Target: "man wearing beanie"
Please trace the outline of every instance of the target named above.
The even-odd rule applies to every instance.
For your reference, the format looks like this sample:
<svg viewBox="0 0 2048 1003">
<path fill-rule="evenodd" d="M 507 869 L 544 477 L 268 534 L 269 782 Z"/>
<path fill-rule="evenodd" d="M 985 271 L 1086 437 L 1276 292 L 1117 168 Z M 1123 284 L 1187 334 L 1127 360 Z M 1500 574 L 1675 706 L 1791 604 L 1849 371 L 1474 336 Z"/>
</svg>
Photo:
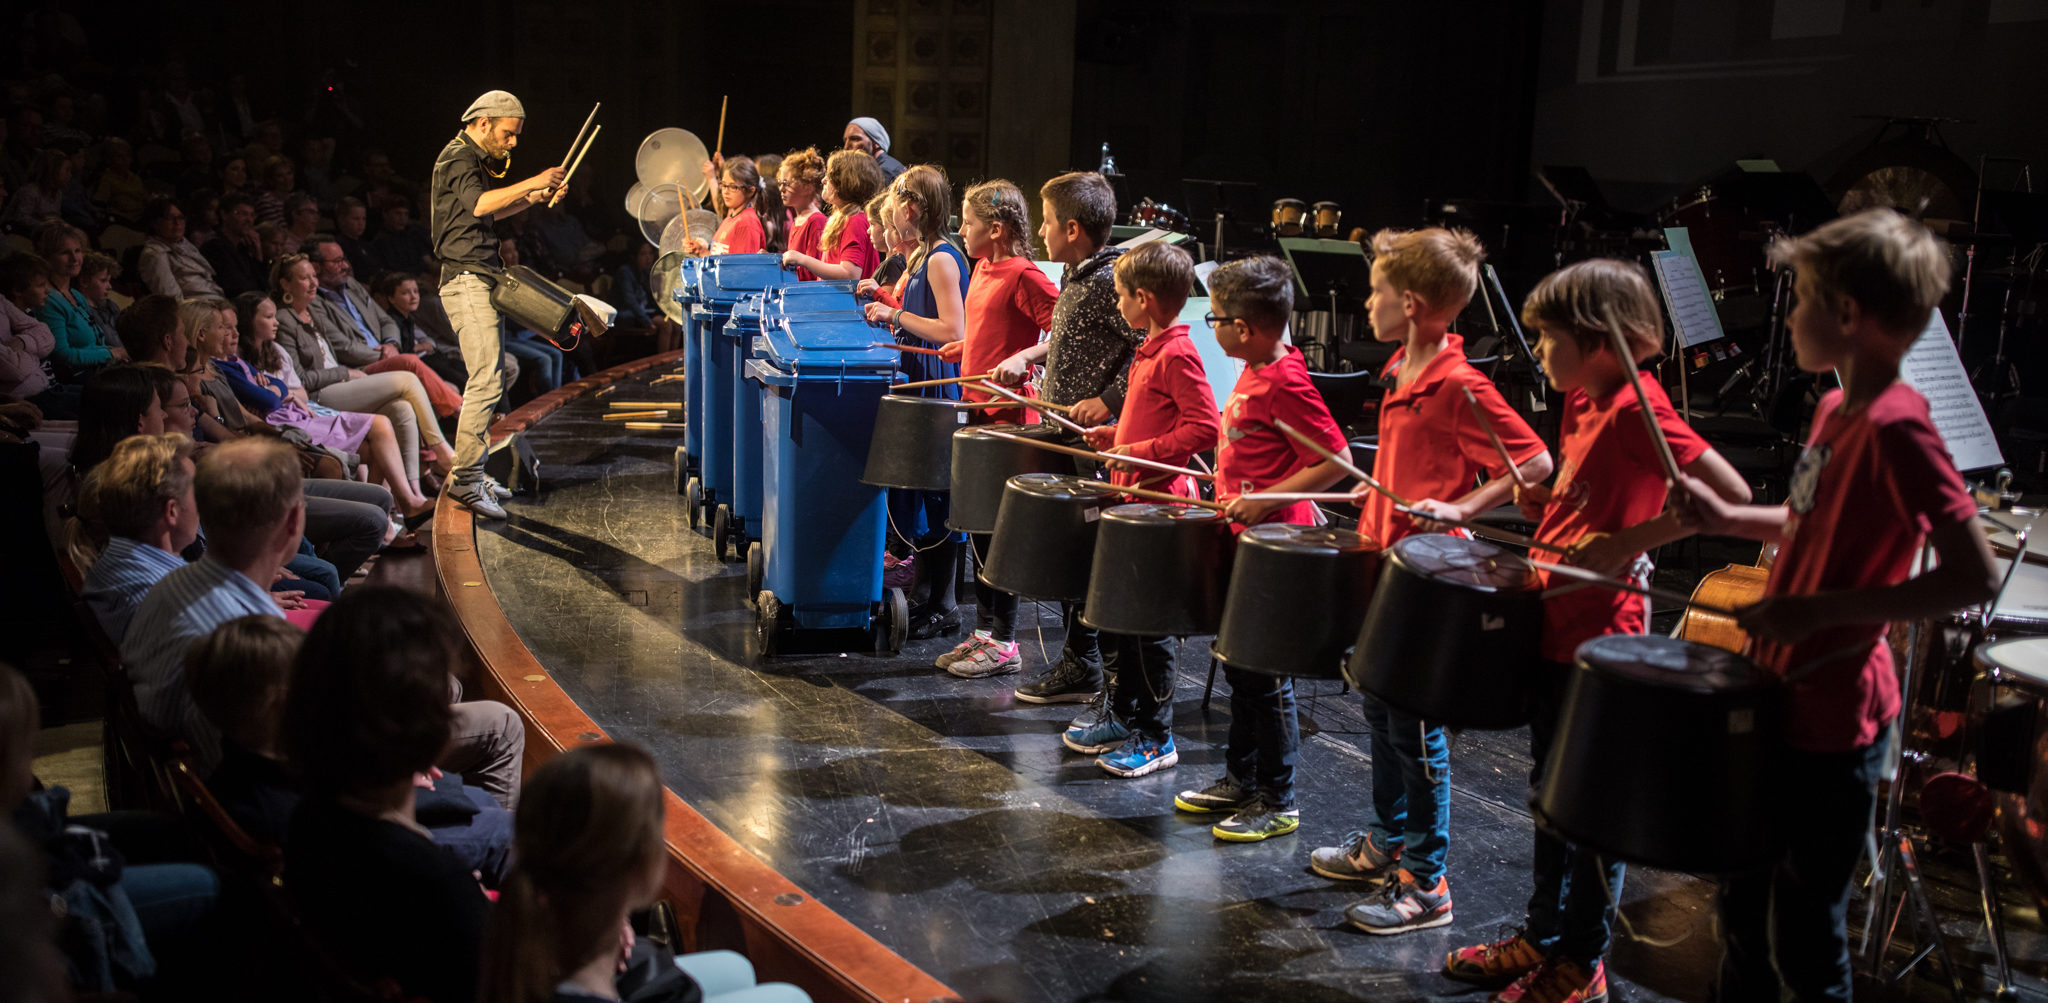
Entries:
<svg viewBox="0 0 2048 1003">
<path fill-rule="evenodd" d="M 462 116 L 463 129 L 441 152 L 432 171 L 430 230 L 435 254 L 442 264 L 440 295 L 457 337 L 468 373 L 457 428 L 454 460 L 445 493 L 483 518 L 505 518 L 500 501 L 511 494 L 484 472 L 489 424 L 503 389 L 500 378 L 500 321 L 490 299 L 490 275 L 502 268 L 491 223 L 551 199 L 565 185 L 566 171 L 555 166 L 525 180 L 493 187 L 506 176 L 526 115 L 521 101 L 507 91 L 493 89 L 477 98 Z"/>
<path fill-rule="evenodd" d="M 887 183 L 891 183 L 908 168 L 887 152 L 890 142 L 889 134 L 877 119 L 870 117 L 857 117 L 848 122 L 843 134 L 843 149 L 856 150 L 870 154 L 882 169 Z"/>
</svg>

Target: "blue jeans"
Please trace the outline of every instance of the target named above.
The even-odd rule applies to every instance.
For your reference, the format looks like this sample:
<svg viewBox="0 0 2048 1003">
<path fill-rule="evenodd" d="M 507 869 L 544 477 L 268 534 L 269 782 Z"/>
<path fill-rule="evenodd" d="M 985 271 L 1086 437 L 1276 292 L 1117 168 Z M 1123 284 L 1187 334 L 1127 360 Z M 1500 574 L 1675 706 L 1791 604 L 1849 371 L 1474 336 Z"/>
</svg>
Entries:
<svg viewBox="0 0 2048 1003">
<path fill-rule="evenodd" d="M 1295 766 L 1300 744 L 1293 680 L 1224 666 L 1223 674 L 1230 688 L 1229 702 L 1231 717 L 1226 750 L 1226 765 L 1230 778 L 1265 795 L 1275 808 L 1293 807 Z"/>
<path fill-rule="evenodd" d="M 326 594 L 317 594 L 315 589 L 304 589 L 308 598 L 331 600 L 338 597 L 342 586 L 341 580 L 335 566 L 314 554 L 310 542 L 303 539 L 299 553 L 286 562 L 285 567 L 293 578 L 312 583 L 325 590 Z"/>
<path fill-rule="evenodd" d="M 1591 967 L 1607 953 L 1626 866 L 1565 841 L 1536 826 L 1532 864 L 1533 885 L 1525 923 L 1524 937 L 1542 951 Z M 1571 666 L 1545 662 L 1534 688 L 1531 729 L 1531 753 L 1534 760 L 1530 781 L 1532 793 L 1541 785 L 1548 753 L 1555 740 Z"/>
<path fill-rule="evenodd" d="M 1109 710 L 1136 735 L 1144 735 L 1162 744 L 1171 738 L 1173 719 L 1173 698 L 1175 689 L 1174 642 L 1173 638 L 1105 633 L 1101 634 L 1105 671 L 1114 674 L 1110 682 Z"/>
<path fill-rule="evenodd" d="M 1726 877 L 1716 895 L 1722 943 L 1720 968 L 1709 998 L 1720 1001 L 1777 1000 L 1786 987 L 1798 1001 L 1853 999 L 1846 919 L 1853 878 L 1863 855 L 1877 800 L 1876 785 L 1888 743 L 1888 728 L 1870 746 L 1841 752 L 1787 751 L 1775 770 L 1774 785 L 1784 795 L 1780 810 L 1786 844 L 1773 867 Z"/>
<path fill-rule="evenodd" d="M 558 388 L 562 382 L 564 353 L 531 330 L 520 330 L 503 339 L 502 349 L 519 360 L 522 371 L 533 372 L 543 393 Z"/>
<path fill-rule="evenodd" d="M 1401 848 L 1401 863 L 1423 887 L 1430 887 L 1444 874 L 1448 845 L 1450 795 L 1448 738 L 1445 729 L 1390 707 L 1368 694 L 1363 699 L 1365 719 L 1371 731 L 1372 791 L 1375 813 L 1372 829 L 1385 849 Z"/>
<path fill-rule="evenodd" d="M 135 911 L 153 953 L 161 953 L 163 948 L 192 933 L 212 915 L 220 893 L 219 879 L 211 869 L 203 865 L 190 863 L 159 863 L 124 867 L 119 884 Z"/>
<path fill-rule="evenodd" d="M 513 815 L 485 790 L 465 784 L 461 790 L 479 809 L 465 824 L 432 827 L 429 831 L 434 844 L 452 853 L 465 869 L 480 872 L 486 885 L 495 888 L 499 886 L 509 867 L 513 833 Z"/>
</svg>

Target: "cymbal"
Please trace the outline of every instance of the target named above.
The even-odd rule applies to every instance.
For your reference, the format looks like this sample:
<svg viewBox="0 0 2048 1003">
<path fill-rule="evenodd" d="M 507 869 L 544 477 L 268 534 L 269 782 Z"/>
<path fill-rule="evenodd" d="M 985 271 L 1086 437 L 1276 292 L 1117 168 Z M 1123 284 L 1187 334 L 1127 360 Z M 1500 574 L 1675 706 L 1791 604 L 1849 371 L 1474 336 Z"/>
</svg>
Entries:
<svg viewBox="0 0 2048 1003">
<path fill-rule="evenodd" d="M 681 324 L 684 320 L 681 307 L 673 295 L 679 282 L 680 263 L 685 256 L 679 249 L 663 252 L 651 269 L 650 284 L 656 302 L 663 314 L 673 321 Z M 672 222 L 672 226 L 682 223 L 684 218 L 680 216 Z"/>
<path fill-rule="evenodd" d="M 639 202 L 644 198 L 648 185 L 642 181 L 636 181 L 629 188 L 624 197 L 624 205 L 629 215 L 634 215 Z"/>
<path fill-rule="evenodd" d="M 695 134 L 685 129 L 671 127 L 658 130 L 644 138 L 636 154 L 635 167 L 638 178 L 649 185 L 668 183 L 679 184 L 697 201 L 701 202 L 709 192 L 709 180 L 703 172 L 703 164 L 710 159 L 709 151 Z"/>
</svg>

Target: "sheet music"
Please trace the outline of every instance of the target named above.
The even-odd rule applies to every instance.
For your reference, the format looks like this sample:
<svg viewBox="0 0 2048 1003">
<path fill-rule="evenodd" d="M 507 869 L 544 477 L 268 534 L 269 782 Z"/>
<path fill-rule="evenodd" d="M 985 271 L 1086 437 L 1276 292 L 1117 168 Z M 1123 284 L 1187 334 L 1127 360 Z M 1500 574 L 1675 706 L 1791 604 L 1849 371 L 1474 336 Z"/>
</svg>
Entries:
<svg viewBox="0 0 2048 1003">
<path fill-rule="evenodd" d="M 1958 470 L 1965 471 L 2000 466 L 2004 461 L 1993 429 L 1963 366 L 1942 315 L 1938 309 L 1932 312 L 1928 325 L 1900 363 L 1900 378 L 1927 399 L 1933 422 Z"/>
<path fill-rule="evenodd" d="M 1724 336 L 1714 301 L 1696 260 L 1681 251 L 1664 251 L 1652 253 L 1652 261 L 1666 305 L 1681 346 L 1688 347 L 1719 339 Z M 1672 242 L 1685 246 L 1681 238 Z"/>
</svg>

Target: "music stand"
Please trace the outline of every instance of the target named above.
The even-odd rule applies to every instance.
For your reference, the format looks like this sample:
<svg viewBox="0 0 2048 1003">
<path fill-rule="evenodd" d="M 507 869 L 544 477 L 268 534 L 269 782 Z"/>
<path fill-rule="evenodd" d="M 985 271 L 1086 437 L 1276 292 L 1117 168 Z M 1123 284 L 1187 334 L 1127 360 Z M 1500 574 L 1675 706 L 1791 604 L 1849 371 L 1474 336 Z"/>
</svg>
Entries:
<svg viewBox="0 0 2048 1003">
<path fill-rule="evenodd" d="M 1361 245 L 1351 241 L 1314 238 L 1279 238 L 1280 249 L 1294 272 L 1297 298 L 1297 310 L 1308 314 L 1319 299 L 1330 307 L 1331 319 L 1328 346 L 1319 346 L 1322 366 L 1327 369 L 1341 339 L 1336 329 L 1340 315 L 1362 313 L 1363 300 L 1371 291 L 1370 264 Z M 1347 302 L 1353 305 L 1348 312 L 1342 305 Z"/>
<path fill-rule="evenodd" d="M 1256 190 L 1255 183 L 1237 181 L 1183 178 L 1191 220 L 1202 214 L 1195 211 L 1204 205 L 1204 200 L 1197 197 L 1196 192 L 1206 192 L 1211 196 L 1205 201 L 1213 215 L 1215 230 L 1215 242 L 1209 256 L 1221 261 L 1226 221 L 1233 219 L 1233 207 L 1230 195 L 1231 189 Z"/>
</svg>

